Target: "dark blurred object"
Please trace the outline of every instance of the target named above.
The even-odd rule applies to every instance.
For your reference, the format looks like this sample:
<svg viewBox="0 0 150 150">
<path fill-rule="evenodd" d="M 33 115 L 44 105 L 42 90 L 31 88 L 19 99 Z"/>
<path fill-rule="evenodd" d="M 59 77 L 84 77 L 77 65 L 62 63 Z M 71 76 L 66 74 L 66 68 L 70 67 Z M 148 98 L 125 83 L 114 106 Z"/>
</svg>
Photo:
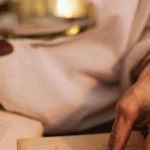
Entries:
<svg viewBox="0 0 150 150">
<path fill-rule="evenodd" d="M 2 13 L 8 11 L 9 8 L 8 7 L 7 3 L 4 3 L 3 1 L 3 4 L 0 0 L 0 13 Z"/>
<path fill-rule="evenodd" d="M 13 47 L 10 43 L 5 40 L 0 40 L 0 56 L 8 55 L 9 54 L 13 52 Z"/>
<path fill-rule="evenodd" d="M 111 121 L 110 121 L 100 125 L 97 125 L 97 126 L 86 130 L 73 132 L 60 134 L 47 134 L 43 135 L 47 137 L 48 136 L 58 136 L 73 135 L 78 135 L 87 134 L 102 133 L 110 133 L 111 131 L 114 120 L 113 120 Z"/>
<path fill-rule="evenodd" d="M 60 36 L 73 36 L 92 27 L 95 23 L 94 6 L 88 1 L 90 0 L 81 0 L 83 1 L 77 0 L 7 0 L 7 3 L 1 4 L 0 7 L 0 37 L 3 38 L 49 38 L 47 39 L 54 38 Z"/>
</svg>

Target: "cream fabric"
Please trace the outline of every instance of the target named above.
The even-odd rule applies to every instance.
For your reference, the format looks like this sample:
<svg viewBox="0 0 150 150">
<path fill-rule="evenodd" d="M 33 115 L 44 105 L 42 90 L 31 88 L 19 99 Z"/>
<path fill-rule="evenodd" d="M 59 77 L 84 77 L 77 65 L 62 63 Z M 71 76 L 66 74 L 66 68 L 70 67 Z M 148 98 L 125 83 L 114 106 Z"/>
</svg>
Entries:
<svg viewBox="0 0 150 150">
<path fill-rule="evenodd" d="M 18 40 L 12 40 L 10 41 L 14 47 L 14 52 L 10 55 L 5 56 L 0 58 L 0 102 L 7 110 L 19 113 L 41 120 L 45 126 L 45 130 L 52 133 L 56 133 L 81 130 L 86 129 L 107 121 L 114 117 L 113 109 L 116 102 L 122 93 L 118 82 L 123 78 L 124 87 L 129 87 L 129 73 L 134 64 L 150 49 L 149 38 L 141 39 L 144 30 L 148 25 L 148 18 L 150 14 L 150 0 L 94 0 L 98 19 L 98 25 L 94 28 L 68 41 L 57 44 L 50 43 L 48 47 L 44 41 Z M 129 53 L 128 57 L 125 56 Z"/>
</svg>

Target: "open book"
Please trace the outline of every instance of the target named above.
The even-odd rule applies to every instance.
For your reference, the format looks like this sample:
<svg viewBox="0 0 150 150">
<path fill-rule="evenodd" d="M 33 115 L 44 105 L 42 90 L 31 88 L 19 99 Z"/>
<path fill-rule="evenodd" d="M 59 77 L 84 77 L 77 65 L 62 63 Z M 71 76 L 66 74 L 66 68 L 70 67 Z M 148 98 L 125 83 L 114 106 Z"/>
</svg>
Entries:
<svg viewBox="0 0 150 150">
<path fill-rule="evenodd" d="M 28 138 L 39 137 L 41 136 L 43 132 L 43 128 L 41 123 L 35 120 L 29 119 L 29 118 L 18 115 L 11 113 L 10 113 L 0 110 L 0 150 L 17 150 L 17 140 L 21 138 Z"/>
<path fill-rule="evenodd" d="M 90 134 L 92 135 L 87 135 L 71 136 L 53 137 L 43 138 L 27 139 L 23 139 L 18 141 L 18 150 L 107 150 L 107 144 L 109 137 L 110 134 Z M 131 137 L 129 141 L 125 150 L 143 150 L 143 146 L 144 140 L 141 135 L 141 134 L 137 132 L 133 132 Z"/>
</svg>

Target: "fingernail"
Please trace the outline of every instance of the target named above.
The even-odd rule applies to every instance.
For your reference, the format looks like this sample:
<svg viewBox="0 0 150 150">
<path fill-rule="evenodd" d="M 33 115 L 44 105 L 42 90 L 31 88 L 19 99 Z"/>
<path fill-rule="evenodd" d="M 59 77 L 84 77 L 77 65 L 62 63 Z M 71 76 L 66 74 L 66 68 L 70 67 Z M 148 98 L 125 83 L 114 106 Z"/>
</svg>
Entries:
<svg viewBox="0 0 150 150">
<path fill-rule="evenodd" d="M 8 55 L 9 54 L 13 52 L 13 47 L 10 43 L 5 40 L 0 40 L 0 56 Z"/>
</svg>

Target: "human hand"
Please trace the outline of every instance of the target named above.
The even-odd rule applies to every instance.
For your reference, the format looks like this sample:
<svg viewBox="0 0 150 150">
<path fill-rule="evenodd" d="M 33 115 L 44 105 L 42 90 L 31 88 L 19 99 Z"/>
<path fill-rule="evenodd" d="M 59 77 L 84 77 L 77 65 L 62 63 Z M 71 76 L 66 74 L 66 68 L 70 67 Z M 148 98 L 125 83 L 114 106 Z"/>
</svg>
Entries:
<svg viewBox="0 0 150 150">
<path fill-rule="evenodd" d="M 141 127 L 147 126 L 148 128 L 148 134 L 147 138 L 145 142 L 145 150 L 150 150 L 150 63 L 144 70 L 140 76 L 138 80 L 125 94 L 118 103 L 116 107 L 116 119 L 112 129 L 110 138 L 109 143 L 110 150 L 123 150 L 130 136 L 132 129 L 133 126 L 135 125 Z"/>
</svg>

